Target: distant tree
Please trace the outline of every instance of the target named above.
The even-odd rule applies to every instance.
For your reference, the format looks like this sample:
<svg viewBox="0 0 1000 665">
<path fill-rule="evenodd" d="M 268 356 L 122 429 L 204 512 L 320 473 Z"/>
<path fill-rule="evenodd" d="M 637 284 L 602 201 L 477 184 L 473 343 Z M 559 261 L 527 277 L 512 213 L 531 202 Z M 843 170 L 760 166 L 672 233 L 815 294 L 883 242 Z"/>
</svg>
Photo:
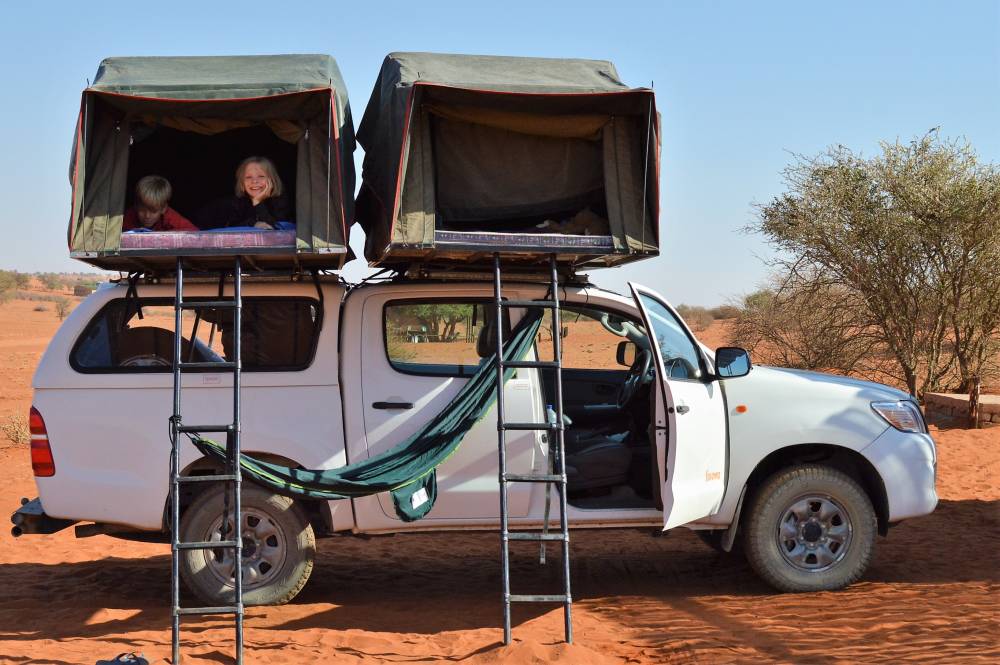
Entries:
<svg viewBox="0 0 1000 665">
<path fill-rule="evenodd" d="M 17 286 L 16 273 L 12 271 L 0 270 L 0 293 L 13 291 Z"/>
<path fill-rule="evenodd" d="M 708 311 L 714 319 L 732 319 L 737 318 L 740 314 L 741 310 L 738 305 L 730 304 L 725 304 L 709 309 Z"/>
<path fill-rule="evenodd" d="M 61 290 L 64 286 L 65 282 L 63 276 L 56 273 L 40 273 L 37 277 L 46 289 L 53 290 Z"/>
<path fill-rule="evenodd" d="M 714 318 L 708 309 L 704 307 L 687 305 L 682 303 L 676 307 L 678 313 L 684 320 L 692 330 L 699 331 L 708 328 L 714 320 Z"/>
<path fill-rule="evenodd" d="M 785 275 L 784 281 L 805 289 L 811 283 L 837 292 L 857 304 L 851 328 L 873 332 L 892 358 L 895 374 L 915 396 L 943 387 L 956 370 L 963 386 L 970 377 L 988 370 L 1000 327 L 1000 172 L 995 165 L 981 165 L 968 142 L 941 140 L 936 131 L 909 143 L 882 143 L 880 155 L 866 159 L 841 146 L 814 157 L 799 157 L 783 172 L 788 192 L 759 207 L 758 221 L 750 228 L 767 237 L 784 255 L 776 263 Z"/>
<path fill-rule="evenodd" d="M 31 279 L 31 275 L 26 273 L 15 272 L 14 276 L 16 283 L 17 287 L 21 289 L 27 288 L 30 284 Z"/>
<path fill-rule="evenodd" d="M 69 311 L 70 307 L 70 301 L 64 297 L 59 297 L 54 301 L 55 305 L 55 310 L 57 315 L 60 320 L 63 320 Z"/>
</svg>

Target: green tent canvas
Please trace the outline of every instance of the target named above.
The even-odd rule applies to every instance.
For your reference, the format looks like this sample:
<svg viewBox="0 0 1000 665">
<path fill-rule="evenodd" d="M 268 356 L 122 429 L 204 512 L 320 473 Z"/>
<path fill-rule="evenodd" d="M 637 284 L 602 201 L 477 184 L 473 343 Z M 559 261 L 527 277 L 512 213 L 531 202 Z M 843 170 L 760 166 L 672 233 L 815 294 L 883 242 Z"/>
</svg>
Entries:
<svg viewBox="0 0 1000 665">
<path fill-rule="evenodd" d="M 73 190 L 68 240 L 71 256 L 110 269 L 137 269 L 155 262 L 154 256 L 186 253 L 170 246 L 133 251 L 122 246 L 122 223 L 137 179 L 153 173 L 166 177 L 174 187 L 172 206 L 190 219 L 195 209 L 213 199 L 233 194 L 235 166 L 246 157 L 259 154 L 274 160 L 294 206 L 296 229 L 287 246 L 277 248 L 262 246 L 241 253 L 288 265 L 296 262 L 319 267 L 340 267 L 347 253 L 348 228 L 353 218 L 354 166 L 354 131 L 346 88 L 335 61 L 327 55 L 279 55 L 271 56 L 177 57 L 125 57 L 102 61 L 94 81 L 82 94 L 69 175 Z M 211 246 L 199 253 L 212 254 Z"/>
<path fill-rule="evenodd" d="M 557 253 L 560 262 L 578 265 L 612 265 L 658 255 L 660 130 L 652 89 L 626 87 L 612 63 L 604 61 L 415 53 L 393 53 L 386 57 L 359 128 L 358 139 L 365 151 L 361 190 L 356 204 L 357 220 L 367 233 L 366 256 L 372 262 L 388 265 L 422 261 L 468 261 L 498 251 L 513 259 Z"/>
</svg>

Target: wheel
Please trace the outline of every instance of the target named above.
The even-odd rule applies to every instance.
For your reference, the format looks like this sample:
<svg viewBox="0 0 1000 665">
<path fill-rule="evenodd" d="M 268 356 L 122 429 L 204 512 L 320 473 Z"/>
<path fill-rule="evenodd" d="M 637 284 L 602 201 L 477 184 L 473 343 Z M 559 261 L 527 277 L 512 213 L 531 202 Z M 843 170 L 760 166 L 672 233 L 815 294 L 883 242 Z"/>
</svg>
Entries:
<svg viewBox="0 0 1000 665">
<path fill-rule="evenodd" d="M 242 491 L 241 502 L 243 553 L 242 571 L 243 581 L 243 601 L 245 605 L 277 605 L 287 603 L 299 593 L 311 574 L 315 553 L 315 538 L 313 530 L 302 509 L 289 498 L 273 494 L 255 485 L 245 484 Z M 180 558 L 180 572 L 187 587 L 209 606 L 229 605 L 234 599 L 234 550 L 221 548 L 217 550 L 182 550 Z M 205 491 L 195 499 L 183 515 L 180 530 L 182 542 L 226 540 L 222 532 L 223 490 L 221 486 Z M 231 514 L 227 519 L 227 533 L 232 534 L 233 526 Z"/>
<path fill-rule="evenodd" d="M 757 493 L 748 512 L 743 542 L 748 561 L 758 575 L 776 589 L 788 592 L 804 592 L 840 589 L 858 580 L 866 570 L 872 557 L 877 526 L 876 516 L 870 500 L 858 483 L 842 472 L 822 465 L 803 465 L 779 471 L 765 482 Z"/>
</svg>

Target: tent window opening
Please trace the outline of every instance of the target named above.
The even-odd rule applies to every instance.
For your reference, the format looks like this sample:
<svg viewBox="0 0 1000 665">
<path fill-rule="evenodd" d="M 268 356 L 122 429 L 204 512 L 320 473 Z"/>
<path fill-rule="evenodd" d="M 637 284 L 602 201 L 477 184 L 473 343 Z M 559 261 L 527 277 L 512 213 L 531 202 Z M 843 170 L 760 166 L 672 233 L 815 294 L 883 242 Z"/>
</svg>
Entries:
<svg viewBox="0 0 1000 665">
<path fill-rule="evenodd" d="M 126 209 L 137 204 L 135 186 L 140 179 L 149 175 L 162 176 L 170 182 L 173 191 L 169 206 L 202 229 L 208 230 L 236 224 L 231 202 L 235 195 L 235 173 L 242 160 L 249 156 L 263 156 L 274 163 L 283 187 L 283 197 L 291 211 L 289 222 L 294 221 L 297 145 L 280 138 L 268 126 L 258 125 L 237 128 L 210 134 L 182 130 L 162 125 L 136 124 L 132 130 L 132 144 L 128 157 L 128 169 L 126 179 Z"/>
<path fill-rule="evenodd" d="M 443 230 L 586 235 L 609 235 L 601 144 L 597 137 L 550 136 L 434 116 L 431 122 L 436 191 L 436 228 Z"/>
</svg>

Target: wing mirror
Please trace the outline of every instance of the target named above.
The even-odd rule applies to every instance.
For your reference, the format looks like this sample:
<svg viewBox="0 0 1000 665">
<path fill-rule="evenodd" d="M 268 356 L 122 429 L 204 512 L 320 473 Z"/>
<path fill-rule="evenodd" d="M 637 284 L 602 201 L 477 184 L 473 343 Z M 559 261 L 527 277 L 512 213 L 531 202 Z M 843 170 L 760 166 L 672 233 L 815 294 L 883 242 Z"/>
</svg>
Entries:
<svg viewBox="0 0 1000 665">
<path fill-rule="evenodd" d="M 637 345 L 631 341 L 622 341 L 618 343 L 616 351 L 616 360 L 618 364 L 627 367 L 631 367 L 635 362 L 637 355 Z"/>
<path fill-rule="evenodd" d="M 716 376 L 719 378 L 734 378 L 744 376 L 748 374 L 752 366 L 750 358 L 748 353 L 745 349 L 737 347 L 719 347 L 715 353 L 715 358 Z"/>
</svg>

